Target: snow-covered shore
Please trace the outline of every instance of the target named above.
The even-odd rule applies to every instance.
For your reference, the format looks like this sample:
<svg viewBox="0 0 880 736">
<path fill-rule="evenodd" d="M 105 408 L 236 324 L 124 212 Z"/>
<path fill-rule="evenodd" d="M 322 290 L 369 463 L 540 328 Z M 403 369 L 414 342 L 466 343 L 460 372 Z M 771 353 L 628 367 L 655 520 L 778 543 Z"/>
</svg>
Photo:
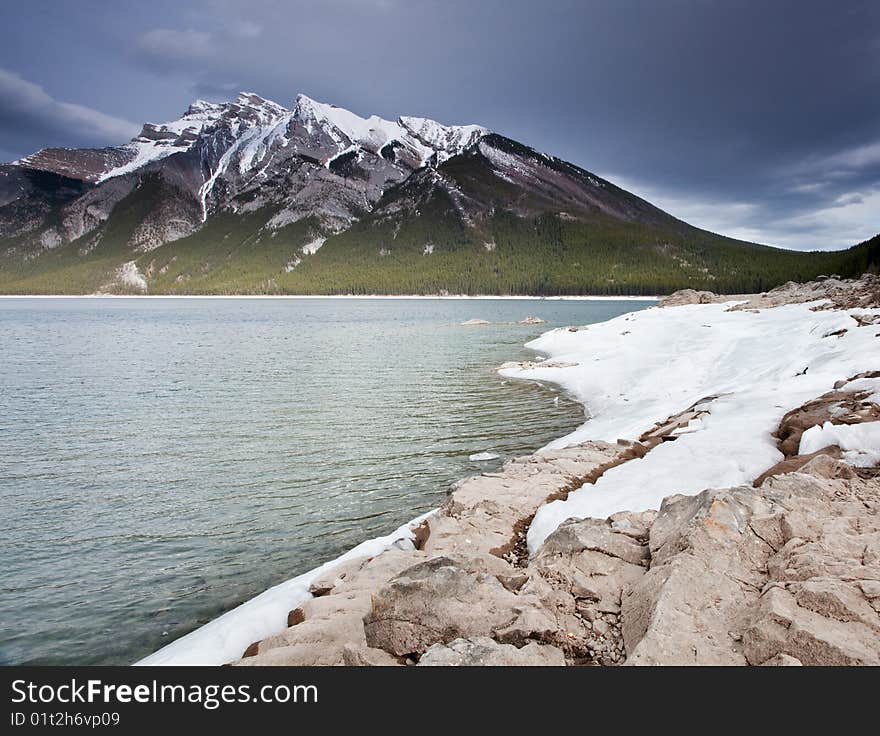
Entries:
<svg viewBox="0 0 880 736">
<path fill-rule="evenodd" d="M 734 302 L 647 309 L 573 331 L 563 328 L 545 334 L 527 345 L 548 356 L 548 362 L 562 367 L 506 368 L 500 372 L 507 377 L 548 381 L 561 385 L 588 408 L 592 418 L 576 431 L 550 445 L 562 447 L 586 440 L 638 439 L 649 427 L 699 402 L 700 418 L 694 418 L 676 441 L 663 443 L 644 457 L 610 470 L 592 486 L 577 491 L 540 509 L 528 532 L 528 547 L 533 553 L 556 527 L 567 518 L 606 517 L 620 510 L 638 511 L 658 508 L 662 499 L 676 493 L 692 493 L 749 482 L 783 458 L 771 436 L 785 413 L 830 390 L 837 381 L 880 366 L 880 339 L 874 336 L 878 329 L 859 327 L 851 314 L 880 314 L 878 309 L 812 311 L 817 303 L 791 304 L 770 309 L 729 311 Z"/>
<path fill-rule="evenodd" d="M 413 549 L 413 529 L 434 511 L 430 511 L 403 525 L 389 535 L 367 540 L 335 559 L 269 589 L 137 662 L 136 665 L 221 665 L 238 658 L 248 645 L 277 632 L 284 626 L 289 611 L 310 597 L 309 588 L 313 581 L 333 567 L 350 559 L 381 554 L 389 549 Z"/>
<path fill-rule="evenodd" d="M 873 307 L 818 309 L 819 301 L 755 310 L 732 310 L 733 302 L 653 308 L 582 328 L 563 328 L 546 333 L 528 345 L 548 356 L 542 363 L 502 367 L 502 374 L 516 379 L 548 381 L 561 385 L 588 408 L 591 418 L 579 429 L 535 454 L 535 470 L 553 473 L 556 466 L 577 477 L 571 466 L 599 467 L 596 477 L 543 506 L 541 500 L 562 490 L 566 476 L 550 486 L 523 480 L 523 466 L 506 469 L 501 487 L 525 489 L 537 484 L 530 499 L 521 503 L 520 514 L 529 518 L 528 505 L 537 510 L 526 535 L 532 556 L 566 518 L 604 518 L 621 511 L 657 510 L 665 497 L 747 484 L 784 458 L 772 436 L 784 415 L 849 378 L 880 367 L 880 340 L 877 336 L 880 309 Z M 240 658 L 247 645 L 284 629 L 288 612 L 313 598 L 308 587 L 324 574 L 349 562 L 394 548 L 412 550 L 411 564 L 425 558 L 413 545 L 414 529 L 424 516 L 386 537 L 368 542 L 313 571 L 281 584 L 144 659 L 138 664 L 219 664 Z M 429 556 L 463 548 L 493 555 L 502 553 L 486 540 L 458 538 L 431 516 Z M 880 441 L 877 431 L 818 430 L 801 440 L 811 448 L 820 432 L 842 437 L 846 452 L 876 458 Z M 653 427 L 690 408 L 670 442 L 659 442 L 641 456 L 613 449 L 632 446 Z M 593 461 L 561 449 L 588 441 L 597 441 Z M 860 378 L 857 387 L 880 392 L 879 378 Z M 506 522 L 486 533 L 500 538 L 515 526 Z M 295 651 L 273 663 L 302 663 Z M 480 477 L 471 484 L 478 509 Z M 368 584 L 388 578 L 387 571 L 374 574 Z M 359 622 L 364 613 L 352 605 L 353 620 Z M 316 628 L 330 625 L 315 613 Z M 292 642 L 280 641 L 271 646 L 283 648 Z M 459 488 L 456 497 L 470 497 Z M 490 473 L 487 484 L 500 477 Z"/>
</svg>

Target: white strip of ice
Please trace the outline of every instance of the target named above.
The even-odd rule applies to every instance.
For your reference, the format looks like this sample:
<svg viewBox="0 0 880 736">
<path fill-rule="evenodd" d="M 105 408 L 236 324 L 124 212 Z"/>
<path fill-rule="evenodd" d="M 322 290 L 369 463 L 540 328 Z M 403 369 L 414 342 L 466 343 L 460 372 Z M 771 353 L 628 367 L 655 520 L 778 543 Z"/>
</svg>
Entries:
<svg viewBox="0 0 880 736">
<path fill-rule="evenodd" d="M 880 422 L 875 421 L 852 425 L 835 425 L 829 422 L 809 428 L 802 435 L 798 454 L 810 454 L 830 445 L 836 445 L 843 451 L 844 459 L 854 466 L 867 467 L 880 463 Z"/>
<path fill-rule="evenodd" d="M 493 460 L 499 458 L 498 454 L 490 452 L 480 452 L 469 456 L 469 461 L 488 461 Z"/>
<path fill-rule="evenodd" d="M 552 449 L 588 440 L 636 439 L 647 429 L 708 396 L 718 396 L 704 407 L 710 412 L 672 442 L 663 442 L 644 457 L 608 470 L 596 483 L 573 491 L 565 501 L 554 501 L 538 510 L 527 536 L 532 554 L 558 525 L 568 518 L 606 517 L 618 511 L 656 509 L 667 496 L 749 483 L 782 458 L 771 435 L 785 413 L 832 389 L 835 382 L 880 365 L 880 342 L 873 329 L 854 326 L 847 310 L 810 311 L 816 303 L 785 306 L 758 311 L 726 311 L 733 303 L 646 309 L 574 331 L 565 328 L 550 331 L 527 345 L 557 363 L 575 363 L 569 367 L 506 368 L 503 376 L 559 383 L 589 410 L 590 419 L 575 432 L 549 445 Z M 841 337 L 829 334 L 846 328 Z"/>
<path fill-rule="evenodd" d="M 414 536 L 413 528 L 435 511 L 430 511 L 403 525 L 389 535 L 365 541 L 337 558 L 301 575 L 271 588 L 139 661 L 135 665 L 219 665 L 239 659 L 248 645 L 285 629 L 288 613 L 306 600 L 312 597 L 308 590 L 311 583 L 324 572 L 342 562 L 360 557 L 375 556 L 394 546 L 411 549 Z"/>
</svg>

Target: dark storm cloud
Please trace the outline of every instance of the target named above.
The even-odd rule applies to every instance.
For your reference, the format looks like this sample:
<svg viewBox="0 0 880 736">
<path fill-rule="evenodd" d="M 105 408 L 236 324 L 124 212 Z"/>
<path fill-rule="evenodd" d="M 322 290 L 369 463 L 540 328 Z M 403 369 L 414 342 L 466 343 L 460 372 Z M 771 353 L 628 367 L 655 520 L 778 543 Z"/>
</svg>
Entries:
<svg viewBox="0 0 880 736">
<path fill-rule="evenodd" d="M 609 177 L 695 224 L 745 238 L 797 248 L 842 247 L 880 231 L 880 4 L 873 2 L 806 2 L 725 0 L 608 0 L 601 2 L 475 0 L 325 0 L 320 3 L 291 0 L 204 0 L 183 4 L 160 0 L 149 4 L 81 2 L 74 7 L 39 1 L 6 13 L 11 19 L 0 32 L 0 66 L 44 87 L 52 97 L 128 120 L 175 118 L 196 95 L 219 100 L 247 88 L 288 105 L 299 90 L 361 113 L 426 115 L 445 122 L 478 122 Z M 0 148 L 18 156 L 43 143 L 13 133 L 18 115 L 6 97 L 0 98 Z M 91 141 L 113 136 L 96 125 Z M 81 126 L 67 143 L 83 145 Z"/>
<path fill-rule="evenodd" d="M 123 143 L 137 133 L 140 128 L 135 123 L 97 111 L 88 107 L 54 99 L 42 88 L 0 67 L 0 146 L 5 150 L 16 150 L 21 153 L 31 151 L 36 148 L 53 145 L 101 146 L 109 143 Z"/>
</svg>

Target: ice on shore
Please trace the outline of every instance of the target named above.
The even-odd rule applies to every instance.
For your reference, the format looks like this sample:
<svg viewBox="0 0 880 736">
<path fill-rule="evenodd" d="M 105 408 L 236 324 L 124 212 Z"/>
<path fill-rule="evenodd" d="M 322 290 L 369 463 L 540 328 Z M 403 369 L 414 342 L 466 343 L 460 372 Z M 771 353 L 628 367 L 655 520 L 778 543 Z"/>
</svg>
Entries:
<svg viewBox="0 0 880 736">
<path fill-rule="evenodd" d="M 503 376 L 559 383 L 586 406 L 591 418 L 575 432 L 549 445 L 558 448 L 591 439 L 601 440 L 636 439 L 653 425 L 707 398 L 702 408 L 709 412 L 673 442 L 663 442 L 644 457 L 610 469 L 595 483 L 572 492 L 566 500 L 553 502 L 539 509 L 528 533 L 528 547 L 533 553 L 559 524 L 569 518 L 606 517 L 618 511 L 656 509 L 664 497 L 748 483 L 783 458 L 772 435 L 785 413 L 832 389 L 836 382 L 880 365 L 880 342 L 873 329 L 855 326 L 847 310 L 810 311 L 815 303 L 790 305 L 758 311 L 727 311 L 731 303 L 647 309 L 573 331 L 562 329 L 552 330 L 526 345 L 568 367 L 506 367 Z M 876 430 L 872 427 L 865 442 L 869 452 Z M 845 440 L 859 444 L 864 440 L 849 436 Z"/>
<path fill-rule="evenodd" d="M 488 461 L 493 460 L 499 458 L 499 454 L 488 452 L 480 452 L 469 456 L 469 461 Z"/>
<path fill-rule="evenodd" d="M 327 570 L 346 560 L 377 555 L 392 547 L 413 549 L 414 527 L 435 512 L 431 511 L 405 524 L 388 535 L 363 542 L 339 557 L 303 574 L 271 588 L 139 661 L 135 665 L 220 665 L 239 659 L 250 644 L 285 629 L 288 613 L 313 595 L 309 593 L 309 585 Z"/>
<path fill-rule="evenodd" d="M 859 424 L 849 425 L 841 424 L 835 425 L 829 422 L 809 428 L 802 435 L 798 454 L 810 454 L 830 445 L 836 445 L 842 450 L 844 459 L 851 464 L 858 467 L 870 467 L 880 463 L 880 422 L 876 421 Z"/>
</svg>

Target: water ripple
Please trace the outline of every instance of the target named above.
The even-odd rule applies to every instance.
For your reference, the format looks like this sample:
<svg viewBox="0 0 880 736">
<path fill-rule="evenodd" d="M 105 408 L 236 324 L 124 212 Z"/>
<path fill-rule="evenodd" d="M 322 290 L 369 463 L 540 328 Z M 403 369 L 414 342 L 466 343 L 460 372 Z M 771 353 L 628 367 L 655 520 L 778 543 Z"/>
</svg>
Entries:
<svg viewBox="0 0 880 736">
<path fill-rule="evenodd" d="M 544 328 L 510 324 L 534 312 L 556 325 L 598 321 L 642 306 L 635 302 L 304 300 L 0 300 L 0 510 L 4 539 L 4 564 L 0 570 L 0 663 L 124 663 L 132 661 L 281 580 L 300 573 L 441 503 L 451 482 L 469 474 L 494 469 L 507 457 L 530 452 L 583 422 L 583 408 L 538 383 L 501 382 L 491 369 L 504 361 L 534 357 L 520 345 Z M 487 329 L 463 328 L 460 323 L 475 316 L 497 322 Z M 498 461 L 475 464 L 467 456 L 484 450 L 500 454 Z"/>
</svg>

